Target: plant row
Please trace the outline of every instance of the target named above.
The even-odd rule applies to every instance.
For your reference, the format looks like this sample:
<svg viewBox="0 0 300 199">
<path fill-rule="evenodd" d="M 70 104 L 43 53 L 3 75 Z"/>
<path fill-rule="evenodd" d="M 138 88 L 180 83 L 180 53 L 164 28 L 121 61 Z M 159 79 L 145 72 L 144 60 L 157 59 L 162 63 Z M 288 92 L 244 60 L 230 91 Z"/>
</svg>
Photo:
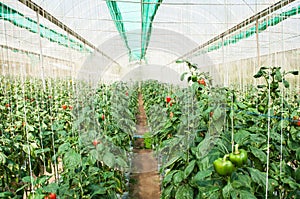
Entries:
<svg viewBox="0 0 300 199">
<path fill-rule="evenodd" d="M 137 111 L 137 92 L 124 83 L 117 83 L 110 85 L 100 84 L 94 87 L 84 82 L 61 79 L 47 79 L 45 89 L 40 79 L 30 79 L 6 77 L 0 77 L 0 162 L 0 198 L 22 198 L 26 195 L 31 198 L 119 198 L 128 191 L 128 174 L 130 167 L 131 142 L 135 128 L 135 115 Z"/>
<path fill-rule="evenodd" d="M 265 79 L 265 85 L 251 86 L 243 90 L 226 87 L 215 87 L 211 85 L 212 81 L 207 73 L 200 73 L 195 65 L 187 62 L 190 72 L 182 74 L 182 80 L 190 83 L 187 88 L 174 87 L 154 81 L 147 81 L 142 83 L 142 90 L 145 103 L 145 107 L 152 136 L 153 146 L 162 165 L 160 170 L 162 177 L 161 185 L 162 191 L 161 198 L 203 198 L 266 198 L 300 198 L 300 122 L 299 118 L 300 112 L 300 100 L 295 91 L 291 89 L 285 77 L 289 75 L 298 75 L 296 71 L 286 72 L 277 67 L 262 67 L 254 77 Z"/>
</svg>

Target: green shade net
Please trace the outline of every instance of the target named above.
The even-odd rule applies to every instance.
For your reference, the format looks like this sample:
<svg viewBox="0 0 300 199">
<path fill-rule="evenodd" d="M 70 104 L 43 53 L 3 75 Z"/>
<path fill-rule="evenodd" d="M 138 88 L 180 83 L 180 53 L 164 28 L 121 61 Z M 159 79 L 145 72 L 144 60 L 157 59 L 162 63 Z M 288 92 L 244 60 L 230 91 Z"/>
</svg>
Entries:
<svg viewBox="0 0 300 199">
<path fill-rule="evenodd" d="M 9 7 L 1 2 L 0 3 L 0 18 L 3 20 L 11 22 L 13 24 L 18 27 L 26 29 L 31 32 L 34 33 L 38 33 L 38 25 L 36 21 L 28 17 L 26 17 L 21 13 Z M 60 45 L 82 52 L 91 52 L 91 49 L 88 48 L 84 46 L 84 44 L 71 38 L 70 38 L 66 35 L 59 33 L 56 31 L 47 27 L 42 24 L 40 24 L 40 36 L 47 39 L 52 42 L 54 42 Z"/>
<path fill-rule="evenodd" d="M 145 60 L 146 51 L 150 40 L 152 23 L 157 10 L 162 0 L 142 0 L 142 5 L 140 0 L 130 1 L 124 1 L 120 2 L 114 1 L 106 1 L 108 7 L 112 18 L 114 21 L 117 29 L 127 48 L 129 53 L 129 57 L 130 61 L 139 60 Z"/>
<path fill-rule="evenodd" d="M 220 49 L 223 46 L 227 46 L 231 44 L 234 44 L 243 39 L 249 38 L 250 37 L 255 34 L 256 34 L 256 25 L 249 28 L 244 31 L 242 31 L 222 41 L 215 43 L 217 44 L 210 45 L 198 53 L 196 54 L 202 54 Z M 262 32 L 271 26 L 274 26 L 292 16 L 296 15 L 300 13 L 300 5 L 297 7 L 295 7 L 285 12 L 280 13 L 278 16 L 275 16 L 265 21 L 260 22 L 258 25 L 258 33 Z"/>
<path fill-rule="evenodd" d="M 143 15 L 142 22 L 142 38 L 141 55 L 141 59 L 145 59 L 145 56 L 149 42 L 151 33 L 152 25 L 153 20 L 156 13 L 160 4 L 162 3 L 162 0 L 143 0 L 142 9 L 142 17 Z"/>
</svg>

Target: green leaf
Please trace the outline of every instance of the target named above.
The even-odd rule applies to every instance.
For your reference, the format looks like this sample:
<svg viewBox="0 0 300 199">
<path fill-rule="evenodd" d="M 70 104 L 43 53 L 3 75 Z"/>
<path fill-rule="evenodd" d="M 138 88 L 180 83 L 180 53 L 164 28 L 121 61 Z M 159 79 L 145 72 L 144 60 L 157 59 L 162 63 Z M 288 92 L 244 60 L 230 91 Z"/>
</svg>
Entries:
<svg viewBox="0 0 300 199">
<path fill-rule="evenodd" d="M 22 181 L 26 183 L 30 183 L 34 181 L 33 177 L 29 176 L 26 176 L 22 178 Z"/>
<path fill-rule="evenodd" d="M 284 79 L 283 80 L 283 84 L 285 88 L 289 88 L 289 82 Z"/>
<path fill-rule="evenodd" d="M 261 67 L 260 70 L 264 70 L 268 69 L 268 67 Z"/>
<path fill-rule="evenodd" d="M 81 164 L 81 158 L 80 154 L 76 153 L 73 149 L 65 153 L 64 158 L 63 156 L 63 160 L 64 166 L 65 166 L 70 169 L 74 169 Z"/>
<path fill-rule="evenodd" d="M 60 155 L 70 150 L 71 146 L 69 142 L 67 142 L 59 146 L 58 150 L 58 154 Z"/>
<path fill-rule="evenodd" d="M 180 64 L 178 63 L 184 63 L 185 61 L 186 60 L 178 59 L 180 60 L 176 60 L 176 63 Z"/>
<path fill-rule="evenodd" d="M 43 199 L 45 195 L 44 194 L 34 193 L 35 194 L 31 193 L 30 193 L 28 197 L 28 199 Z"/>
<path fill-rule="evenodd" d="M 50 178 L 50 176 L 41 176 L 36 179 L 38 185 L 39 184 L 43 184 L 49 180 Z"/>
<path fill-rule="evenodd" d="M 8 198 L 13 197 L 14 194 L 11 192 L 3 192 L 1 193 L 0 194 L 0 198 Z"/>
<path fill-rule="evenodd" d="M 256 195 L 252 195 L 254 194 L 250 192 L 245 190 L 239 190 L 239 193 L 240 197 L 238 198 L 252 199 L 258 199 L 254 196 Z"/>
<path fill-rule="evenodd" d="M 56 183 L 52 183 L 48 185 L 43 188 L 45 192 L 52 193 L 56 193 L 59 188 L 58 184 Z"/>
<path fill-rule="evenodd" d="M 26 124 L 26 127 L 29 132 L 33 132 L 34 131 L 34 127 L 32 125 Z"/>
<path fill-rule="evenodd" d="M 238 194 L 236 190 L 232 190 L 230 193 L 231 199 L 239 199 L 238 196 Z"/>
<path fill-rule="evenodd" d="M 251 180 L 250 176 L 246 175 L 239 174 L 238 177 L 238 181 L 243 184 L 243 186 L 251 189 Z"/>
<path fill-rule="evenodd" d="M 249 139 L 250 135 L 251 134 L 247 131 L 242 129 L 240 129 L 237 131 L 238 132 L 234 134 L 234 139 L 235 143 L 240 144 L 238 145 L 242 145 L 242 144 L 245 140 Z"/>
<path fill-rule="evenodd" d="M 267 86 L 265 85 L 257 85 L 257 88 L 265 88 Z"/>
<path fill-rule="evenodd" d="M 103 160 L 104 164 L 105 164 L 111 168 L 113 168 L 115 164 L 115 159 L 114 155 L 110 152 L 106 152 L 103 157 Z"/>
<path fill-rule="evenodd" d="M 261 134 L 250 134 L 250 136 L 251 142 L 259 144 L 265 143 L 266 141 L 266 136 L 265 136 Z M 258 128 L 254 128 L 252 129 L 256 129 Z M 259 131 L 258 129 L 257 132 Z"/>
<path fill-rule="evenodd" d="M 7 157 L 4 153 L 0 152 L 0 164 L 5 164 L 6 162 Z"/>
<path fill-rule="evenodd" d="M 283 178 L 282 181 L 283 183 L 287 184 L 293 189 L 298 189 L 299 191 L 300 187 L 300 186 L 297 182 L 296 183 L 294 179 L 290 177 L 285 177 L 287 178 Z"/>
<path fill-rule="evenodd" d="M 296 158 L 299 162 L 300 160 L 300 148 L 296 149 Z"/>
<path fill-rule="evenodd" d="M 194 168 L 196 163 L 196 160 L 192 160 L 187 166 L 184 171 L 184 179 L 185 179 L 190 175 Z"/>
<path fill-rule="evenodd" d="M 269 184 L 268 182 L 269 185 L 268 190 L 272 192 L 273 192 L 278 185 L 278 182 L 277 181 L 273 179 L 270 179 L 268 180 Z"/>
<path fill-rule="evenodd" d="M 230 193 L 234 190 L 232 187 L 232 186 L 230 182 L 228 182 L 228 183 L 222 190 L 222 194 L 224 198 L 229 198 L 230 197 Z"/>
<path fill-rule="evenodd" d="M 299 75 L 299 71 L 289 71 L 288 73 L 287 71 L 287 75 L 289 73 L 295 75 Z"/>
<path fill-rule="evenodd" d="M 178 155 L 174 157 L 167 162 L 164 166 L 164 168 L 166 168 L 172 165 L 177 161 L 182 158 L 180 157 L 182 156 Z"/>
<path fill-rule="evenodd" d="M 25 144 L 22 146 L 23 151 L 27 154 L 30 154 L 30 152 L 32 148 L 32 147 L 29 146 L 31 145 Z"/>
<path fill-rule="evenodd" d="M 213 112 L 213 116 L 212 117 L 214 121 L 218 120 L 222 115 L 222 113 L 224 113 L 223 109 L 222 111 L 220 107 L 217 107 Z"/>
<path fill-rule="evenodd" d="M 266 173 L 264 172 L 262 172 L 254 168 L 248 168 L 249 171 L 253 182 L 254 182 L 265 187 L 266 183 Z"/>
<path fill-rule="evenodd" d="M 208 195 L 210 196 L 207 198 L 212 199 L 220 199 L 221 197 L 219 192 L 216 191 L 214 192 Z"/>
<path fill-rule="evenodd" d="M 275 76 L 275 80 L 277 80 L 279 82 L 283 81 L 282 80 L 282 76 L 280 70 L 276 70 Z"/>
<path fill-rule="evenodd" d="M 165 175 L 164 179 L 163 180 L 163 184 L 164 186 L 171 182 L 172 178 L 173 178 L 173 174 L 177 172 L 178 172 L 178 170 L 175 170 L 171 171 Z"/>
<path fill-rule="evenodd" d="M 179 187 L 177 191 L 176 192 L 175 198 L 178 199 L 176 198 L 181 199 L 193 199 L 194 197 L 193 189 L 187 184 L 184 185 Z"/>
<path fill-rule="evenodd" d="M 180 77 L 180 80 L 183 81 L 187 73 L 188 72 L 184 72 Z"/>
<path fill-rule="evenodd" d="M 283 129 L 288 127 L 290 123 L 288 120 L 282 120 L 278 123 L 278 127 L 280 130 L 281 126 Z"/>
<path fill-rule="evenodd" d="M 172 191 L 174 187 L 175 186 L 171 185 L 163 189 L 162 194 L 162 198 L 165 199 L 170 199 L 171 197 Z"/>
<path fill-rule="evenodd" d="M 267 156 L 262 150 L 255 147 L 250 147 L 250 149 L 253 155 L 259 159 L 260 159 L 262 163 L 266 163 L 267 161 Z"/>
<path fill-rule="evenodd" d="M 211 170 L 203 170 L 205 171 L 200 171 L 192 178 L 192 182 L 195 183 L 197 183 L 197 181 L 200 181 L 209 176 L 213 173 L 212 172 Z"/>
<path fill-rule="evenodd" d="M 183 171 L 178 171 L 178 172 L 174 174 L 173 178 L 173 182 L 176 186 L 177 185 L 183 181 L 184 180 L 184 176 Z"/>
<path fill-rule="evenodd" d="M 262 77 L 264 73 L 263 72 L 261 69 L 257 72 L 258 73 L 254 75 L 254 78 L 258 78 Z"/>
<path fill-rule="evenodd" d="M 49 152 L 50 150 L 50 148 L 46 148 L 42 149 L 38 149 L 33 152 L 36 154 L 36 156 L 41 153 Z"/>
<path fill-rule="evenodd" d="M 95 185 L 97 186 L 93 186 L 93 191 L 95 192 L 93 192 L 91 197 L 97 195 L 102 195 L 106 194 L 107 188 L 103 187 L 99 185 Z"/>
<path fill-rule="evenodd" d="M 116 159 L 116 163 L 123 168 L 127 168 L 128 166 L 128 165 L 124 159 L 120 157 L 117 157 Z"/>
<path fill-rule="evenodd" d="M 247 107 L 248 106 L 242 103 L 243 102 L 238 102 L 237 104 L 240 109 L 246 109 Z"/>
</svg>

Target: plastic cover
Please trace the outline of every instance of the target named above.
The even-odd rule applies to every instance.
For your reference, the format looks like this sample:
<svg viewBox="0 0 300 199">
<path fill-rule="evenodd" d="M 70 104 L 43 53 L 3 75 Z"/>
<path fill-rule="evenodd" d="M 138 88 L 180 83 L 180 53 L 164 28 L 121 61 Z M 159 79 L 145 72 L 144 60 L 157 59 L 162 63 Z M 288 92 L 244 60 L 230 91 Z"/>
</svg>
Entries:
<svg viewBox="0 0 300 199">
<path fill-rule="evenodd" d="M 227 64 L 244 60 L 254 63 L 259 49 L 260 56 L 268 55 L 272 53 L 299 49 L 299 21 L 300 1 L 295 1 L 279 9 L 258 21 L 258 25 L 251 23 L 202 48 L 198 48 L 211 39 L 248 18 L 276 3 L 276 1 L 266 0 L 236 0 L 216 1 L 202 0 L 120 0 L 116 1 L 92 0 L 83 1 L 79 0 L 64 1 L 58 0 L 32 0 L 37 4 L 98 48 L 100 53 L 95 51 L 87 45 L 53 24 L 41 16 L 37 17 L 36 13 L 21 3 L 13 0 L 4 0 L 0 5 L 1 28 L 0 45 L 35 53 L 63 60 L 69 61 L 76 65 L 76 73 L 88 73 L 96 78 L 106 79 L 112 81 L 121 79 L 138 66 L 151 65 L 169 67 L 178 73 L 182 73 L 186 68 L 182 65 L 174 63 L 179 58 L 185 58 L 198 64 L 198 66 L 213 73 L 217 71 L 222 72 L 218 67 L 223 67 Z M 37 35 L 37 25 L 38 19 L 40 24 L 40 35 Z M 259 34 L 257 38 L 256 34 L 257 27 Z M 222 76 L 220 81 L 226 82 Z M 41 50 L 39 43 L 41 39 Z M 104 56 L 102 52 L 109 57 Z"/>
</svg>

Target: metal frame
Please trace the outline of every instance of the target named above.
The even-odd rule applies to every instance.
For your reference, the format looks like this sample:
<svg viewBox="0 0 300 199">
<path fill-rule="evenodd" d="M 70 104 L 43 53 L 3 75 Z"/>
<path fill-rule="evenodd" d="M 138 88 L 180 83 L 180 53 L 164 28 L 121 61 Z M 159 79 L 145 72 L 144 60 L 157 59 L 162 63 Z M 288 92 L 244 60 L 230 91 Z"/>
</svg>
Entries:
<svg viewBox="0 0 300 199">
<path fill-rule="evenodd" d="M 262 18 L 279 9 L 295 1 L 296 0 L 281 0 L 283 1 L 279 1 L 271 6 L 265 9 L 250 17 L 238 24 L 224 32 L 214 37 L 208 41 L 202 44 L 196 48 L 186 53 L 179 57 L 168 64 L 166 65 L 169 65 L 175 62 L 176 62 L 176 60 L 185 58 L 195 53 L 199 50 L 204 48 L 209 45 L 217 41 L 244 27 L 252 23 L 257 21 Z"/>
<path fill-rule="evenodd" d="M 36 12 L 43 17 L 60 28 L 65 31 L 69 34 L 73 36 L 79 40 L 84 44 L 90 47 L 111 61 L 119 66 L 121 65 L 112 58 L 103 52 L 91 43 L 77 33 L 55 17 L 38 5 L 32 1 L 30 0 L 17 0 L 27 6 L 29 8 Z"/>
</svg>

